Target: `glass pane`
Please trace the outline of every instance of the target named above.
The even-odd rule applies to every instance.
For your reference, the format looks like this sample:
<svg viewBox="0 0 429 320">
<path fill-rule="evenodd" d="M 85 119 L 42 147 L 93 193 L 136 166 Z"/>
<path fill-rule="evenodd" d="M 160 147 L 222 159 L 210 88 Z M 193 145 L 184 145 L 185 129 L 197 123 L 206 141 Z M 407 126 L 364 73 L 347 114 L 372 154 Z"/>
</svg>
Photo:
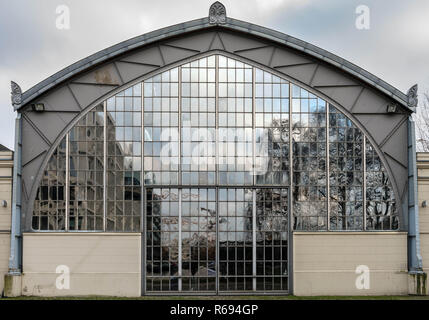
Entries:
<svg viewBox="0 0 429 320">
<path fill-rule="evenodd" d="M 393 188 L 389 178 L 388 173 L 384 165 L 370 141 L 366 138 L 366 216 L 367 230 L 399 230 L 399 215 Z"/>
<path fill-rule="evenodd" d="M 330 189 L 329 193 L 330 201 L 330 226 L 331 230 L 363 230 L 363 136 L 360 130 L 350 121 L 346 121 L 345 116 L 330 104 L 329 109 L 329 177 Z"/>
</svg>

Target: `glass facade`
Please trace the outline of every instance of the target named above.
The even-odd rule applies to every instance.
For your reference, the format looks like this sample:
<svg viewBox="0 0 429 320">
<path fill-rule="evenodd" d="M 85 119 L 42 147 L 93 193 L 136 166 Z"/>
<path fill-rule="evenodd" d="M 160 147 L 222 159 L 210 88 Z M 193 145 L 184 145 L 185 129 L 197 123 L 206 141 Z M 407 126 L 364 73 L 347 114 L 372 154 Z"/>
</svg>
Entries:
<svg viewBox="0 0 429 320">
<path fill-rule="evenodd" d="M 398 207 L 388 173 L 372 143 L 351 119 L 334 106 L 310 92 L 270 72 L 222 55 L 211 55 L 165 71 L 122 91 L 86 113 L 67 134 L 55 150 L 44 171 L 33 209 L 33 230 L 38 231 L 87 231 L 144 232 L 146 246 L 145 285 L 147 291 L 285 291 L 288 287 L 288 239 L 290 230 L 307 231 L 347 231 L 399 230 Z"/>
<path fill-rule="evenodd" d="M 364 190 L 363 185 L 363 134 L 349 119 L 334 107 L 330 105 L 329 110 L 329 172 L 330 224 L 331 230 L 363 230 L 363 194 Z"/>
<path fill-rule="evenodd" d="M 141 133 L 142 129 L 141 96 L 141 85 L 136 85 L 107 100 L 106 105 L 106 161 L 107 165 L 106 172 L 106 212 L 105 227 L 106 231 L 140 231 L 141 201 L 142 144 Z"/>
<path fill-rule="evenodd" d="M 194 61 L 181 67 L 181 115 L 180 128 L 181 136 L 180 151 L 181 177 L 180 184 L 185 185 L 216 185 L 216 170 L 215 165 L 216 161 L 216 118 L 214 115 L 216 112 L 216 81 L 215 56 L 209 57 Z"/>
<path fill-rule="evenodd" d="M 44 171 L 34 204 L 32 223 L 32 227 L 34 231 L 43 230 L 65 230 L 66 228 L 66 172 L 66 156 L 67 152 L 66 148 L 67 142 L 66 138 L 63 138 L 51 157 Z"/>
<path fill-rule="evenodd" d="M 177 185 L 179 181 L 179 106 L 179 96 L 178 67 L 151 78 L 146 81 L 143 86 L 144 97 L 143 122 L 144 134 L 143 136 L 144 174 L 145 185 Z"/>
<path fill-rule="evenodd" d="M 327 112 L 327 105 L 325 101 L 311 94 L 307 91 L 295 85 L 291 85 L 292 89 L 292 108 L 291 112 L 292 120 L 291 124 L 292 138 L 293 188 L 293 200 L 294 226 L 296 230 L 323 230 L 327 228 L 327 218 L 328 214 L 327 205 L 328 196 L 327 192 L 328 188 L 327 173 Z"/>
<path fill-rule="evenodd" d="M 68 143 L 67 147 L 68 153 L 67 157 L 68 161 L 67 165 L 69 169 L 67 173 L 69 177 L 67 184 L 68 195 L 66 193 L 68 210 L 68 230 L 84 230 L 99 231 L 104 230 L 104 170 L 105 166 L 104 129 L 104 109 L 103 105 L 99 105 L 82 117 L 70 132 L 67 138 Z"/>
</svg>

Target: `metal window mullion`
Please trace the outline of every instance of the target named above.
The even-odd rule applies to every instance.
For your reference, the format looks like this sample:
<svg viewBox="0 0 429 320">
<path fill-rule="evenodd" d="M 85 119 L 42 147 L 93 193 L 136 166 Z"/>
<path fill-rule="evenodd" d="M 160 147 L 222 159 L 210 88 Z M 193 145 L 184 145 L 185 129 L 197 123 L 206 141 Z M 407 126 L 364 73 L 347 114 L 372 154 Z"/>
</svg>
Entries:
<svg viewBox="0 0 429 320">
<path fill-rule="evenodd" d="M 252 190 L 252 266 L 253 286 L 253 291 L 256 291 L 256 286 L 257 282 L 256 275 L 256 227 L 256 190 L 254 187 Z"/>
<path fill-rule="evenodd" d="M 292 83 L 289 82 L 289 171 L 290 175 L 289 179 L 290 197 L 291 197 L 289 209 L 289 218 L 290 220 L 293 216 L 293 202 L 294 200 L 292 196 L 293 184 L 293 146 L 292 131 L 293 133 L 292 126 Z M 293 228 L 293 224 L 291 221 L 290 226 L 290 230 L 289 230 L 292 234 Z"/>
<path fill-rule="evenodd" d="M 256 190 L 254 187 L 252 190 L 252 278 L 252 288 L 255 292 L 257 288 L 257 284 L 256 273 L 257 273 L 256 266 L 256 213 Z M 255 101 L 255 90 L 256 68 L 252 66 L 252 140 L 252 144 L 253 158 L 252 156 L 253 163 L 252 167 L 253 179 L 253 186 L 256 186 L 256 123 L 255 116 L 256 118 Z"/>
<path fill-rule="evenodd" d="M 179 115 L 178 124 L 178 179 L 177 179 L 179 186 L 182 184 L 182 151 L 181 153 L 182 145 L 182 109 L 182 69 L 181 65 L 178 69 L 178 117 Z M 178 240 L 178 291 L 181 292 L 182 290 L 182 189 L 180 188 L 178 189 L 179 201 L 179 213 L 178 211 L 179 218 L 178 225 L 179 223 Z"/>
<path fill-rule="evenodd" d="M 178 244 L 178 291 L 181 292 L 182 290 L 182 189 L 178 189 L 179 199 L 179 232 L 178 239 L 179 237 Z"/>
<path fill-rule="evenodd" d="M 215 55 L 215 156 L 216 160 L 215 165 L 215 184 L 218 185 L 219 183 L 219 127 L 218 118 L 219 92 L 219 55 Z M 220 253 L 219 230 L 219 223 L 220 219 L 219 212 L 219 189 L 217 186 L 215 195 L 216 199 L 216 246 L 215 250 L 216 258 L 216 293 L 218 294 L 220 290 L 219 277 L 220 270 L 220 266 L 219 259 Z"/>
<path fill-rule="evenodd" d="M 146 206 L 144 206 L 143 211 L 143 216 L 145 220 L 144 219 L 142 223 L 143 229 L 143 236 L 142 234 L 143 239 L 142 244 L 143 242 L 142 259 L 142 264 L 141 268 L 143 285 L 142 288 L 143 294 L 147 294 L 147 271 L 146 267 L 147 261 L 146 262 L 147 256 L 147 232 L 148 234 L 147 227 L 146 218 L 147 214 L 147 210 Z M 147 189 L 145 188 L 144 187 L 143 192 L 144 199 L 147 199 Z M 151 256 L 153 261 L 153 253 Z M 151 251 L 152 249 L 152 244 L 151 246 Z"/>
<path fill-rule="evenodd" d="M 70 156 L 69 137 L 69 133 L 67 133 L 66 136 L 66 163 L 65 190 L 65 201 L 66 199 L 65 206 L 65 231 L 69 231 L 69 198 L 70 200 L 69 190 L 70 168 L 69 163 L 70 165 Z"/>
<path fill-rule="evenodd" d="M 182 68 L 180 65 L 178 68 L 178 118 L 179 116 L 178 123 L 178 162 L 178 177 L 177 182 L 178 180 L 178 185 L 182 185 L 182 151 L 181 153 L 182 145 L 182 92 Z"/>
<path fill-rule="evenodd" d="M 103 124 L 103 133 L 104 137 L 103 142 L 103 153 L 104 151 L 103 158 L 104 163 L 103 168 L 103 229 L 104 233 L 106 230 L 107 220 L 106 222 L 107 214 L 107 103 L 108 102 L 104 101 L 103 106 L 103 115 L 104 119 Z"/>
<path fill-rule="evenodd" d="M 292 288 L 292 283 L 291 279 L 293 278 L 291 263 L 293 257 L 293 253 L 291 249 L 291 245 L 293 244 L 293 232 L 294 226 L 292 218 L 293 218 L 293 202 L 294 200 L 292 195 L 293 187 L 293 150 L 292 127 L 292 83 L 288 82 L 289 92 L 289 175 L 290 173 L 289 179 L 288 202 L 288 226 L 287 249 L 287 275 L 288 291 L 290 292 Z"/>
<path fill-rule="evenodd" d="M 218 197 L 219 192 L 219 188 L 217 186 L 215 189 L 215 202 L 216 200 L 215 206 L 216 214 L 215 218 L 216 224 L 216 237 L 215 246 L 216 244 L 215 251 L 215 256 L 216 262 L 215 260 L 216 270 L 216 277 L 215 281 L 216 289 L 216 294 L 219 294 L 219 275 L 220 271 L 219 254 L 220 249 L 219 246 L 220 246 L 219 241 L 219 223 L 220 219 L 219 214 L 219 195 Z"/>
<path fill-rule="evenodd" d="M 145 180 L 144 175 L 144 138 L 145 140 L 144 133 L 144 82 L 141 82 L 141 178 L 140 176 L 141 182 L 140 181 L 141 189 L 141 193 L 142 197 L 141 206 L 141 218 L 140 229 L 142 233 L 144 231 L 143 227 L 143 223 L 145 223 L 144 218 L 143 211 L 144 213 L 144 203 L 146 199 L 147 198 L 143 197 L 144 193 Z"/>
<path fill-rule="evenodd" d="M 215 177 L 215 185 L 219 185 L 220 180 L 219 177 L 220 173 L 219 168 L 219 55 L 215 55 L 215 129 L 216 140 L 215 145 L 216 150 Z"/>
<path fill-rule="evenodd" d="M 330 130 L 329 123 L 329 104 L 330 103 L 326 102 L 326 156 L 325 160 L 326 178 L 326 193 L 327 215 L 327 231 L 330 231 L 330 183 L 329 178 L 330 180 L 329 173 L 330 164 L 329 153 L 329 128 Z"/>
<path fill-rule="evenodd" d="M 146 280 L 147 276 L 146 271 L 146 259 L 147 255 L 146 253 L 147 249 L 146 228 L 146 223 L 145 216 L 146 218 L 145 209 L 145 205 L 147 197 L 145 191 L 144 180 L 144 82 L 141 82 L 141 145 L 141 183 L 140 181 L 141 189 L 141 212 L 140 217 L 141 247 L 140 251 L 141 257 L 140 261 L 141 261 L 140 273 L 141 277 L 141 296 L 147 293 Z"/>
<path fill-rule="evenodd" d="M 252 168 L 253 184 L 255 187 L 256 183 L 256 124 L 255 119 L 256 115 L 255 104 L 255 71 L 255 67 L 252 67 L 252 141 L 252 151 L 253 155 L 252 160 L 253 161 Z"/>
<path fill-rule="evenodd" d="M 366 137 L 364 133 L 362 131 L 363 141 L 362 143 L 363 145 L 362 149 L 363 175 L 362 189 L 363 193 L 363 230 L 366 231 L 367 229 L 367 221 L 366 202 Z"/>
</svg>

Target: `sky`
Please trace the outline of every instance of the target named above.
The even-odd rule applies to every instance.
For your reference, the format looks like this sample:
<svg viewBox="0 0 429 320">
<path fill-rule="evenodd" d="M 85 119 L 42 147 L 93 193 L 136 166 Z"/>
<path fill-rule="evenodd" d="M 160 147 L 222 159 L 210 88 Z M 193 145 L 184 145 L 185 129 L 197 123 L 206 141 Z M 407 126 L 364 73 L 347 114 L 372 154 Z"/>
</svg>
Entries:
<svg viewBox="0 0 429 320">
<path fill-rule="evenodd" d="M 0 0 L 0 143 L 13 150 L 14 144 L 14 128 L 16 115 L 10 101 L 10 80 L 16 81 L 25 91 L 56 72 L 85 57 L 122 41 L 166 26 L 208 16 L 208 10 L 214 0 L 46 0 Z M 316 45 L 358 65 L 404 92 L 417 82 L 420 93 L 429 90 L 429 0 L 221 0 L 227 11 L 227 16 L 264 26 L 285 33 Z M 67 5 L 70 15 L 70 29 L 57 29 L 57 7 Z M 361 13 L 356 13 L 356 8 L 364 4 L 369 10 L 369 29 L 358 29 L 355 24 Z"/>
</svg>

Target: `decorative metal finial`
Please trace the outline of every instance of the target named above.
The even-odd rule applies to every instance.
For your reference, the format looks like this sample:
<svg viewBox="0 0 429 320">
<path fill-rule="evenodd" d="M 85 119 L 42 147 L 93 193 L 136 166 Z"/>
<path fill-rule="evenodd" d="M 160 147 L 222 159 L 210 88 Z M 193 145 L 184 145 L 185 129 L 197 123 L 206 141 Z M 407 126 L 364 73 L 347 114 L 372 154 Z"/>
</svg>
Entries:
<svg viewBox="0 0 429 320">
<path fill-rule="evenodd" d="M 22 101 L 22 91 L 19 85 L 13 81 L 11 81 L 11 101 L 13 106 L 15 107 L 21 105 Z"/>
<path fill-rule="evenodd" d="M 407 93 L 408 102 L 408 106 L 412 108 L 413 108 L 417 107 L 418 103 L 418 95 L 417 93 L 418 89 L 418 85 L 416 84 L 410 88 Z"/>
<path fill-rule="evenodd" d="M 226 10 L 224 5 L 218 1 L 217 1 L 211 5 L 209 11 L 209 20 L 210 24 L 225 24 L 226 22 Z"/>
</svg>

